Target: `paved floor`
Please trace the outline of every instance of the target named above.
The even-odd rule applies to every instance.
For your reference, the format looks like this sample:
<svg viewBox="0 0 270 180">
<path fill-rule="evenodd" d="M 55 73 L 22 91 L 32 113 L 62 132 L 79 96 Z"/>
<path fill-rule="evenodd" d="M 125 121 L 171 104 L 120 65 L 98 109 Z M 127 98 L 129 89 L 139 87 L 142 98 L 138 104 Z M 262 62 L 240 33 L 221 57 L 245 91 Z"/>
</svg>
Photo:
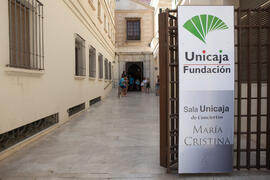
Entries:
<svg viewBox="0 0 270 180">
<path fill-rule="evenodd" d="M 111 95 L 103 101 L 85 112 L 78 115 L 52 133 L 25 148 L 19 152 L 0 162 L 0 180 L 85 180 L 89 179 L 138 180 L 138 179 L 149 180 L 202 179 L 266 179 L 270 179 L 270 172 L 235 172 L 229 175 L 179 176 L 175 174 L 166 174 L 165 169 L 159 166 L 159 119 L 158 98 L 151 94 L 130 93 L 128 97 L 118 99 L 114 90 Z"/>
</svg>

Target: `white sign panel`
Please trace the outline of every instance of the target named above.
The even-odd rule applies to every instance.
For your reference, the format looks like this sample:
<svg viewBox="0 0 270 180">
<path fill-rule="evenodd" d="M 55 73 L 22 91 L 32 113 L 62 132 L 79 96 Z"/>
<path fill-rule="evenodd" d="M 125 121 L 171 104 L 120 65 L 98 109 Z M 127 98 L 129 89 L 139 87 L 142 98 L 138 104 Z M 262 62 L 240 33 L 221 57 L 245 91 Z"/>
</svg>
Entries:
<svg viewBox="0 0 270 180">
<path fill-rule="evenodd" d="M 206 173 L 231 172 L 233 167 L 233 143 L 234 121 L 234 6 L 179 6 L 178 11 L 179 47 L 179 96 L 180 94 L 179 111 L 179 173 Z"/>
</svg>

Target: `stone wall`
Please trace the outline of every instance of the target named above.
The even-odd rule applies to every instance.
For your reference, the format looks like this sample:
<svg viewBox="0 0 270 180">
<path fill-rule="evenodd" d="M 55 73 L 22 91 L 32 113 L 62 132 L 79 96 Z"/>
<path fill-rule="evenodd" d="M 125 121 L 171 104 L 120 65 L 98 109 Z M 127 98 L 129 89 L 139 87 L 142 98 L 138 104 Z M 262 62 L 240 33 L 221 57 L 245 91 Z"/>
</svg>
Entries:
<svg viewBox="0 0 270 180">
<path fill-rule="evenodd" d="M 126 62 L 143 62 L 143 72 L 144 72 L 143 76 L 150 79 L 151 87 L 152 91 L 154 86 L 155 81 L 154 76 L 154 64 L 153 55 L 152 51 L 150 47 L 151 42 L 154 36 L 154 8 L 150 6 L 140 3 L 136 0 L 127 0 L 116 3 L 115 19 L 116 25 L 116 50 L 117 58 L 116 67 L 118 67 L 118 73 L 115 73 L 114 82 L 115 85 L 118 84 L 122 72 L 126 70 Z M 140 40 L 127 40 L 126 26 L 126 22 L 128 18 L 136 18 L 140 19 L 141 25 L 141 36 Z"/>
<path fill-rule="evenodd" d="M 122 52 L 133 52 L 150 51 L 150 45 L 149 45 L 153 37 L 153 24 L 154 26 L 153 17 L 153 11 L 149 10 L 139 10 L 131 12 L 127 11 L 116 11 L 116 45 L 117 51 Z M 136 18 L 140 19 L 141 25 L 141 40 L 127 40 L 127 36 L 126 29 L 127 18 Z"/>
</svg>

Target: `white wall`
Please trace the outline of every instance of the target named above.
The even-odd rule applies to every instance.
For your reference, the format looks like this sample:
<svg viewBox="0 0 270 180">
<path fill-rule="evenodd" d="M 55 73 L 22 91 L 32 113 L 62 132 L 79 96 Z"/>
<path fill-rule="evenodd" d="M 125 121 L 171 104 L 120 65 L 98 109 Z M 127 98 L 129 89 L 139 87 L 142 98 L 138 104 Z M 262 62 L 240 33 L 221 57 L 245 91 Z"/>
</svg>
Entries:
<svg viewBox="0 0 270 180">
<path fill-rule="evenodd" d="M 100 96 L 104 97 L 110 90 L 111 86 L 105 90 L 103 89 L 111 82 L 102 80 L 88 78 L 89 73 L 88 50 L 89 45 L 95 46 L 97 53 L 100 52 L 110 61 L 114 61 L 114 46 L 106 36 L 99 31 L 98 25 L 85 14 L 82 9 L 80 15 L 74 6 L 80 7 L 74 1 L 64 0 L 40 0 L 44 5 L 44 29 L 45 71 L 41 73 L 37 73 L 33 71 L 26 72 L 20 69 L 8 68 L 6 66 L 9 62 L 9 35 L 8 12 L 8 1 L 2 1 L 0 7 L 0 20 L 1 24 L 0 31 L 0 37 L 1 41 L 0 46 L 0 106 L 0 134 L 55 113 L 59 113 L 60 124 L 69 119 L 67 109 L 81 103 L 86 102 L 86 107 L 88 107 L 89 101 L 94 98 Z M 86 40 L 86 77 L 82 79 L 75 79 L 75 33 L 77 33 Z M 83 7 L 90 13 L 90 16 L 94 16 L 97 11 L 93 11 L 89 5 Z M 81 1 L 86 5 L 88 1 Z M 98 77 L 98 67 L 96 67 L 97 72 Z M 19 72 L 14 72 L 14 70 L 19 70 Z"/>
</svg>

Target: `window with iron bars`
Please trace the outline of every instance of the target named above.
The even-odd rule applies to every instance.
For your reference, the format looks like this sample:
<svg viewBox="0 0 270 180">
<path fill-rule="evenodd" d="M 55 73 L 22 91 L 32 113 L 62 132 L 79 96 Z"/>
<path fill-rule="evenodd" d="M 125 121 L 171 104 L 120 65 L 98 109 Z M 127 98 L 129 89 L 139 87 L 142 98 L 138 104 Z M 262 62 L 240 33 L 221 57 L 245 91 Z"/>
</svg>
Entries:
<svg viewBox="0 0 270 180">
<path fill-rule="evenodd" d="M 128 19 L 127 22 L 127 40 L 140 40 L 140 19 Z"/>
<path fill-rule="evenodd" d="M 99 79 L 103 79 L 103 55 L 99 53 L 98 59 L 99 71 Z"/>
<path fill-rule="evenodd" d="M 91 46 L 89 50 L 89 77 L 91 77 L 95 78 L 96 76 L 96 50 L 95 48 Z"/>
<path fill-rule="evenodd" d="M 85 40 L 77 34 L 76 33 L 75 44 L 75 75 L 78 76 L 84 76 L 86 75 L 85 60 Z"/>
<path fill-rule="evenodd" d="M 108 80 L 108 61 L 109 60 L 105 59 L 105 79 Z"/>
<path fill-rule="evenodd" d="M 36 0 L 8 0 L 9 24 L 9 33 L 10 55 L 10 60 L 8 66 L 11 67 L 30 69 L 37 70 L 44 70 L 44 42 L 43 19 L 43 4 Z"/>
<path fill-rule="evenodd" d="M 109 80 L 112 80 L 112 69 L 111 62 L 109 62 Z"/>
</svg>

